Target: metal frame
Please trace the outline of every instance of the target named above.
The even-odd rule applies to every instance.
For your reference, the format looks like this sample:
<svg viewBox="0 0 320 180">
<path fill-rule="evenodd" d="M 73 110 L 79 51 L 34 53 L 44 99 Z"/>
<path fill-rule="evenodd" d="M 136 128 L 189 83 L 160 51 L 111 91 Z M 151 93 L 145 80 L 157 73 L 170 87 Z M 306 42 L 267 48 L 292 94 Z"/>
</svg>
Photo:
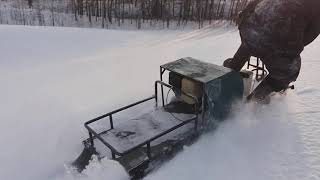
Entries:
<svg viewBox="0 0 320 180">
<path fill-rule="evenodd" d="M 256 72 L 255 75 L 257 81 L 259 81 L 263 79 L 268 73 L 266 69 L 265 64 L 259 59 L 261 58 L 256 57 L 256 64 L 251 64 L 251 60 L 249 57 L 249 60 L 247 62 L 247 69 L 249 69 L 251 67 L 255 68 L 250 71 Z M 261 62 L 261 67 L 260 64 L 260 60 Z"/>
<path fill-rule="evenodd" d="M 200 106 L 202 110 L 201 115 L 201 121 L 202 123 L 200 124 L 204 125 L 205 121 L 204 123 L 205 117 L 205 92 L 204 94 L 205 90 L 205 84 L 203 84 L 203 90 L 202 88 L 203 94 L 201 98 L 201 103 L 200 105 L 197 98 L 189 94 L 187 95 L 192 97 L 194 97 L 192 98 L 197 100 L 195 101 L 197 105 L 199 105 L 199 108 Z M 167 69 L 162 67 L 161 65 L 160 67 L 160 78 L 162 82 L 163 78 L 163 75 L 166 70 L 169 71 L 171 71 Z M 163 103 L 164 105 L 164 101 L 163 88 L 161 87 Z M 198 83 L 202 83 L 202 82 L 195 80 L 194 81 L 200 82 Z M 203 126 L 200 126 L 200 128 L 203 128 Z M 184 94 L 186 94 L 185 92 Z"/>
<path fill-rule="evenodd" d="M 93 147 L 94 147 L 94 140 L 97 139 L 100 141 L 107 147 L 111 150 L 112 158 L 112 159 L 116 159 L 116 156 L 124 156 L 129 153 L 142 147 L 146 146 L 147 151 L 147 155 L 149 159 L 152 159 L 151 148 L 151 142 L 181 127 L 194 121 L 195 124 L 194 127 L 195 132 L 197 132 L 198 126 L 198 112 L 199 111 L 195 111 L 195 116 L 189 119 L 187 119 L 183 121 L 179 124 L 161 133 L 156 135 L 141 143 L 123 152 L 120 152 L 103 138 L 101 135 L 102 135 L 113 129 L 114 129 L 113 119 L 113 115 L 120 112 L 132 107 L 154 99 L 155 99 L 156 105 L 157 107 L 158 105 L 158 84 L 162 85 L 161 86 L 162 104 L 164 107 L 164 99 L 163 86 L 165 86 L 169 88 L 172 88 L 172 86 L 161 81 L 157 81 L 155 83 L 155 95 L 131 104 L 95 118 L 84 123 L 85 128 L 87 129 L 89 134 L 89 138 L 88 139 L 84 141 L 84 145 L 88 147 L 88 143 L 90 143 L 89 145 Z M 107 117 L 109 117 L 109 121 L 110 127 L 109 129 L 100 133 L 97 133 L 94 129 L 90 127 L 90 123 L 91 124 Z M 197 98 L 189 94 L 182 92 L 180 92 L 192 98 L 197 102 Z M 165 71 L 161 71 L 161 79 L 162 81 L 162 75 Z M 197 104 L 199 103 L 196 103 L 195 108 L 197 110 Z"/>
</svg>

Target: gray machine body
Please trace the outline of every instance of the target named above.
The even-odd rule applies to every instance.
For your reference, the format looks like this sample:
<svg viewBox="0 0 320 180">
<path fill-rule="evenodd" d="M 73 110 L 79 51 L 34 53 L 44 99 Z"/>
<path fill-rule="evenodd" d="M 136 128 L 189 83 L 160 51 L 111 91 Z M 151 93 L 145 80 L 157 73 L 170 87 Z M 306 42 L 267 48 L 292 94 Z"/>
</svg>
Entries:
<svg viewBox="0 0 320 180">
<path fill-rule="evenodd" d="M 206 120 L 202 122 L 205 123 L 216 124 L 215 122 L 225 119 L 228 115 L 231 109 L 232 103 L 237 99 L 243 99 L 244 87 L 243 79 L 239 72 L 234 71 L 228 68 L 205 62 L 189 57 L 187 57 L 162 65 L 161 68 L 177 74 L 180 76 L 187 78 L 201 84 L 202 92 L 202 96 L 200 100 L 202 103 L 202 117 Z M 207 125 L 209 124 L 202 124 Z"/>
</svg>

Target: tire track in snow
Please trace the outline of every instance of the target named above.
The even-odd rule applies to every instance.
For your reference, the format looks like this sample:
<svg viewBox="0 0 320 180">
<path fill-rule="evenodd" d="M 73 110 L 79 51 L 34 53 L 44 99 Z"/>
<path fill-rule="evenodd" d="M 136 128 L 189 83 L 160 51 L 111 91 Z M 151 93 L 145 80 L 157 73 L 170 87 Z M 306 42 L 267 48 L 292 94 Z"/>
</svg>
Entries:
<svg viewBox="0 0 320 180">
<path fill-rule="evenodd" d="M 170 45 L 174 45 L 180 43 L 191 42 L 195 42 L 195 41 L 210 37 L 211 38 L 219 38 L 220 36 L 230 32 L 232 33 L 236 31 L 237 31 L 235 27 L 229 23 L 225 22 L 217 22 L 210 25 L 206 26 L 202 28 L 194 30 L 189 30 L 175 31 L 177 30 L 172 31 L 168 30 L 170 34 L 161 36 L 161 38 L 152 40 L 153 41 L 146 41 L 138 44 L 136 45 L 141 45 L 146 47 L 155 46 Z"/>
</svg>

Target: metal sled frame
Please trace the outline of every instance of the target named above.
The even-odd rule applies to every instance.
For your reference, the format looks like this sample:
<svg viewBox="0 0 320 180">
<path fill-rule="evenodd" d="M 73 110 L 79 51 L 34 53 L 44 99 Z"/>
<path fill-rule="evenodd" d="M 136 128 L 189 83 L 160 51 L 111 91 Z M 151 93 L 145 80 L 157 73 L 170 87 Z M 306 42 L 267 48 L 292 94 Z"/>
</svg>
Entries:
<svg viewBox="0 0 320 180">
<path fill-rule="evenodd" d="M 167 160 L 183 149 L 183 146 L 193 144 L 202 133 L 209 129 L 216 126 L 228 113 L 233 99 L 242 98 L 243 94 L 243 80 L 240 74 L 227 68 L 213 64 L 207 63 L 190 57 L 186 57 L 160 66 L 160 80 L 154 82 L 154 95 L 97 117 L 84 123 L 85 128 L 88 130 L 89 138 L 83 141 L 84 149 L 78 158 L 71 164 L 80 172 L 87 166 L 93 154 L 97 154 L 99 159 L 104 158 L 106 152 L 110 153 L 111 158 L 119 162 L 126 170 L 130 175 L 132 179 L 139 179 L 166 160 Z M 138 141 L 128 143 L 131 139 L 124 138 L 122 142 L 127 143 L 124 146 L 116 140 L 122 140 L 120 136 L 116 136 L 117 132 L 127 132 L 122 129 L 128 123 L 128 132 L 133 130 L 130 123 L 134 124 L 139 130 L 143 132 L 145 126 L 139 122 L 123 121 L 118 124 L 114 124 L 114 116 L 126 110 L 151 101 L 155 100 L 155 111 L 160 112 L 170 113 L 173 117 L 174 123 L 158 129 L 153 133 L 141 134 L 142 138 Z M 170 74 L 183 77 L 182 82 L 184 78 L 195 83 L 200 83 L 201 94 L 195 95 L 184 92 L 181 88 L 170 79 Z M 175 94 L 178 101 L 174 101 L 167 103 L 167 98 L 164 94 L 164 88 L 169 88 L 168 95 L 171 89 Z M 107 120 L 109 125 L 105 128 L 102 127 L 96 128 L 95 124 L 103 120 Z M 163 116 L 155 114 L 159 118 L 155 121 L 163 123 L 173 122 Z M 182 120 L 177 118 L 171 113 L 180 113 L 186 115 Z M 168 83 L 163 81 L 164 73 L 169 75 Z M 143 119 L 146 121 L 153 121 L 153 116 L 151 115 Z M 188 104 L 185 100 L 185 96 L 191 100 Z M 164 136 L 170 133 L 170 137 Z M 158 110 L 157 106 L 161 106 Z"/>
<path fill-rule="evenodd" d="M 164 105 L 163 85 L 168 88 L 172 88 L 172 86 L 161 81 L 155 81 L 155 95 L 131 104 L 108 113 L 100 116 L 89 121 L 85 122 L 84 127 L 88 130 L 89 138 L 83 142 L 85 146 L 90 146 L 94 147 L 94 139 L 97 139 L 103 143 L 106 147 L 110 149 L 112 155 L 112 159 L 117 159 L 117 155 L 119 157 L 124 156 L 142 147 L 146 146 L 148 159 L 149 158 L 151 161 L 152 157 L 151 142 L 189 123 L 194 122 L 194 129 L 197 133 L 198 121 L 198 113 L 199 112 L 195 111 L 195 115 L 193 118 L 187 119 L 183 121 L 179 124 L 161 133 L 154 136 L 135 146 L 123 152 L 120 152 L 102 137 L 101 135 L 105 134 L 110 130 L 114 129 L 113 116 L 115 114 L 137 105 L 141 104 L 148 101 L 155 99 L 156 106 L 158 106 L 158 85 L 161 85 L 162 103 L 163 107 Z M 98 133 L 89 125 L 96 122 L 101 120 L 105 118 L 109 118 L 109 122 L 110 128 L 100 133 Z M 197 102 L 197 99 L 191 95 L 187 94 L 188 93 L 180 92 L 193 99 Z M 197 103 L 195 105 L 195 110 L 197 110 Z M 162 73 L 161 74 L 161 80 L 162 78 Z"/>
<path fill-rule="evenodd" d="M 202 111 L 200 115 L 201 124 L 205 122 L 203 122 L 205 119 L 205 113 L 204 111 L 206 107 L 205 106 L 204 100 L 205 98 L 205 94 L 203 94 L 201 99 L 201 103 L 199 103 L 197 98 L 189 94 L 182 92 L 183 93 L 190 97 L 191 97 L 195 100 L 197 107 L 194 108 L 197 109 L 199 108 L 203 110 Z M 165 65 L 161 65 L 163 66 L 160 66 L 160 77 L 161 83 L 163 80 L 163 75 L 165 72 L 166 71 L 172 72 L 171 70 L 165 67 Z M 161 93 L 162 101 L 162 105 L 165 106 L 164 96 L 163 85 L 161 85 Z M 197 128 L 199 124 L 199 119 L 197 119 Z M 204 86 L 202 90 L 203 92 L 205 91 Z M 180 74 L 181 76 L 185 76 L 186 75 Z M 203 125 L 200 125 L 201 129 L 202 128 L 201 126 Z M 201 82 L 199 83 L 204 83 L 202 82 Z M 170 86 L 172 87 L 173 86 L 169 85 Z M 175 73 L 177 73 L 176 71 Z M 197 81 L 196 79 L 195 81 Z M 197 115 L 198 117 L 198 114 Z"/>
<path fill-rule="evenodd" d="M 268 73 L 266 69 L 265 65 L 260 59 L 261 58 L 256 57 L 256 63 L 251 63 L 251 59 L 249 57 L 249 60 L 247 62 L 247 69 L 249 69 L 250 67 L 254 68 L 250 71 L 255 72 L 255 77 L 257 81 L 261 81 Z M 261 61 L 261 63 L 259 62 Z"/>
</svg>

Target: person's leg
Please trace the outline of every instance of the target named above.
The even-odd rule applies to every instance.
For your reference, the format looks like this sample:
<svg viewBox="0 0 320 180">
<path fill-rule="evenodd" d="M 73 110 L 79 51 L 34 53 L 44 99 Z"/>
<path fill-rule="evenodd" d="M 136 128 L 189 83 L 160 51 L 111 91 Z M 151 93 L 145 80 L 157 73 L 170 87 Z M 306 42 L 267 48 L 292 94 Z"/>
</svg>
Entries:
<svg viewBox="0 0 320 180">
<path fill-rule="evenodd" d="M 266 64 L 269 73 L 266 77 L 257 87 L 247 98 L 247 100 L 253 101 L 262 102 L 273 92 L 278 92 L 287 89 L 290 83 L 296 80 L 299 74 L 301 65 L 301 61 L 300 56 L 292 57 L 294 58 L 286 57 L 280 57 L 276 58 L 275 56 L 270 56 L 271 59 L 263 59 L 263 60 Z"/>
<path fill-rule="evenodd" d="M 268 80 L 271 86 L 273 87 L 274 91 L 278 92 L 287 89 L 290 83 L 296 80 L 299 74 L 301 66 L 301 59 L 299 55 L 293 56 L 287 56 L 284 55 L 270 59 L 265 62 L 267 68 L 269 72 L 269 76 Z"/>
</svg>

